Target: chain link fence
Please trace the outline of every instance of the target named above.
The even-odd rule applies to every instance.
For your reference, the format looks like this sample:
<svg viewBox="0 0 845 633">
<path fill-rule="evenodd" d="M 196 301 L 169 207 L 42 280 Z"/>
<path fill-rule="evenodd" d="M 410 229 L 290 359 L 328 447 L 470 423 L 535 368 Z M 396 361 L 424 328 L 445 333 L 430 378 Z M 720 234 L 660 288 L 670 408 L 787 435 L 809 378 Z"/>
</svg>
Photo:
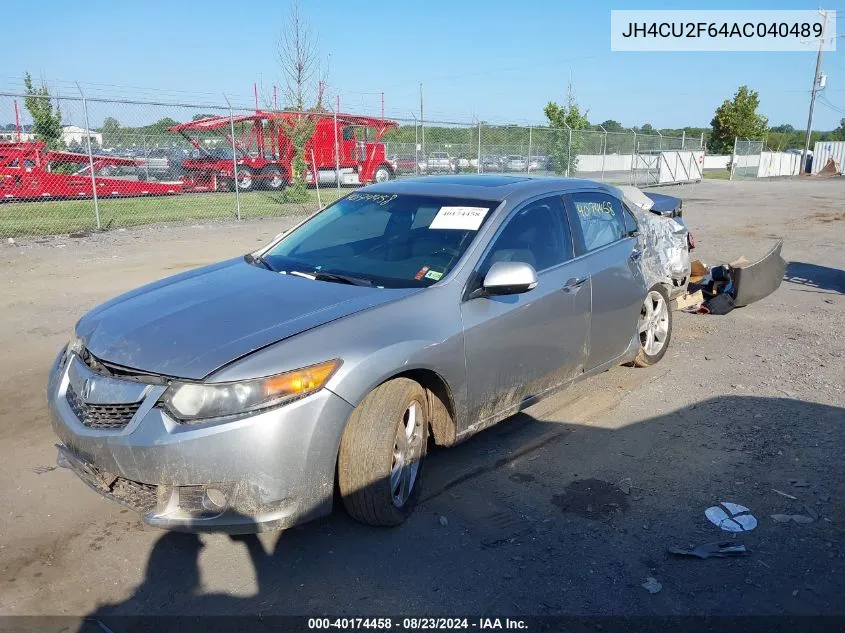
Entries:
<svg viewBox="0 0 845 633">
<path fill-rule="evenodd" d="M 309 113 L 231 108 L 227 105 L 201 105 L 76 98 L 51 99 L 52 106 L 61 111 L 62 131 L 47 144 L 27 112 L 24 95 L 0 92 L 0 236 L 52 234 L 98 230 L 161 222 L 252 218 L 311 213 L 356 187 L 393 178 L 464 173 L 583 177 L 612 183 L 651 184 L 658 182 L 661 151 L 703 149 L 701 138 L 669 137 L 632 131 L 574 130 L 543 127 L 369 117 L 331 112 Z"/>
<path fill-rule="evenodd" d="M 753 140 L 736 138 L 730 165 L 730 179 L 746 179 L 757 178 L 760 171 L 761 159 L 764 147 L 764 140 Z"/>
</svg>

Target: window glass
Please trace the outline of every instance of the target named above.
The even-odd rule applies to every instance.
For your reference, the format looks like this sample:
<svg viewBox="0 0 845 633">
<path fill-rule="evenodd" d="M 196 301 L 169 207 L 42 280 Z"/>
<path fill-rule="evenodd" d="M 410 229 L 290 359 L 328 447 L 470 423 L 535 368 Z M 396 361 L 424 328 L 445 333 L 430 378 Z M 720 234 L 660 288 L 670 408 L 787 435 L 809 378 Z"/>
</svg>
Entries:
<svg viewBox="0 0 845 633">
<path fill-rule="evenodd" d="M 625 233 L 625 225 L 624 212 L 619 200 L 609 195 L 596 192 L 578 192 L 570 195 L 581 227 L 585 245 L 587 251 L 595 250 L 622 238 Z"/>
<path fill-rule="evenodd" d="M 272 270 L 305 273 L 332 273 L 350 276 L 387 287 L 424 287 L 432 284 L 448 274 L 464 253 L 499 202 L 446 197 L 382 193 L 354 192 L 332 205 L 286 236 L 263 256 Z"/>
<path fill-rule="evenodd" d="M 497 238 L 482 268 L 485 273 L 489 266 L 499 261 L 518 261 L 530 264 L 539 272 L 572 258 L 571 239 L 563 234 L 563 207 L 559 197 L 549 197 L 530 203 L 518 211 L 509 219 L 507 224 Z"/>
<path fill-rule="evenodd" d="M 637 231 L 638 227 L 636 219 L 634 215 L 627 206 L 623 204 L 624 212 L 624 225 L 626 235 L 630 235 Z"/>
</svg>

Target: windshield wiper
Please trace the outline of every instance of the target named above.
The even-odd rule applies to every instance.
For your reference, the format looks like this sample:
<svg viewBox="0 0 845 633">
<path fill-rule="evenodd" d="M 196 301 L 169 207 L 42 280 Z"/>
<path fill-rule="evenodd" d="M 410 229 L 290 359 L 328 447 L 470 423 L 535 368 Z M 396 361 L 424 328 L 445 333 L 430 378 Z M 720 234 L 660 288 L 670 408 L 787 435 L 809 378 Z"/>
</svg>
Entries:
<svg viewBox="0 0 845 633">
<path fill-rule="evenodd" d="M 374 286 L 372 280 L 348 275 L 320 271 L 316 271 L 310 274 L 317 280 L 349 284 L 359 286 Z"/>
<path fill-rule="evenodd" d="M 371 287 L 375 285 L 371 280 L 363 278 L 347 275 L 335 273 L 331 273 L 317 270 L 309 273 L 294 270 L 290 270 L 285 273 L 309 279 L 360 286 L 367 286 Z"/>
</svg>

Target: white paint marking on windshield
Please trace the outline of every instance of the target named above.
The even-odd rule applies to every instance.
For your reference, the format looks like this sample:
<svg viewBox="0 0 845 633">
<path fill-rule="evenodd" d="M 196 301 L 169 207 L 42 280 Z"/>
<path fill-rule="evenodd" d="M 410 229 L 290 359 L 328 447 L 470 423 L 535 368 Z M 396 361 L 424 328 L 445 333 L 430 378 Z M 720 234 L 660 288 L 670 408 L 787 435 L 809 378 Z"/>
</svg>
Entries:
<svg viewBox="0 0 845 633">
<path fill-rule="evenodd" d="M 431 229 L 449 229 L 477 231 L 489 210 L 483 207 L 453 206 L 442 206 L 428 227 Z"/>
</svg>

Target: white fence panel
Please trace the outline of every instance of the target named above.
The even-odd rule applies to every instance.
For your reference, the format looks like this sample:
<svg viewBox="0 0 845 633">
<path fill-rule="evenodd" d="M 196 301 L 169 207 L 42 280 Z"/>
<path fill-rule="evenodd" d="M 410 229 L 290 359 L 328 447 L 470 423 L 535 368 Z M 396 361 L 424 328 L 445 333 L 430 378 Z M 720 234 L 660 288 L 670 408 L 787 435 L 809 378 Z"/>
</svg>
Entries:
<svg viewBox="0 0 845 633">
<path fill-rule="evenodd" d="M 768 177 L 791 176 L 795 176 L 799 174 L 801 154 L 782 152 L 771 152 L 763 151 L 760 156 L 760 163 L 758 169 L 757 177 L 762 178 Z"/>
<path fill-rule="evenodd" d="M 707 170 L 714 169 L 727 169 L 730 163 L 731 155 L 706 155 L 704 158 L 703 169 Z"/>
<path fill-rule="evenodd" d="M 702 168 L 704 161 L 704 151 L 700 150 L 693 151 L 667 151 L 661 152 L 660 161 L 659 183 L 664 184 L 694 182 L 702 180 Z"/>
<path fill-rule="evenodd" d="M 832 142 L 827 141 L 823 142 L 816 142 L 814 148 L 812 166 L 812 173 L 815 174 L 821 171 L 827 163 L 829 159 L 833 158 L 837 163 L 841 169 L 845 163 L 845 141 L 838 141 Z"/>
</svg>

